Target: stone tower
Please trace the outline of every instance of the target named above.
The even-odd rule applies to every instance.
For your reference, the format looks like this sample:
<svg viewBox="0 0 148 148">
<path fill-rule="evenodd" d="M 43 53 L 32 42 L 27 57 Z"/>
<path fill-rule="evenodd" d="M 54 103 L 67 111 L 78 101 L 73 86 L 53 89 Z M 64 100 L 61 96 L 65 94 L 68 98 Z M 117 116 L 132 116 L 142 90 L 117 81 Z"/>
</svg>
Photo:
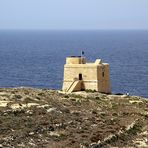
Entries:
<svg viewBox="0 0 148 148">
<path fill-rule="evenodd" d="M 83 90 L 95 90 L 99 92 L 106 93 L 111 93 L 110 75 L 109 68 L 109 64 L 107 63 L 102 63 L 102 61 L 101 59 L 97 59 L 94 63 L 86 63 L 86 57 L 76 56 L 66 57 L 66 63 L 64 67 L 64 75 L 63 86 L 62 90 L 66 92 L 80 91 Z"/>
</svg>

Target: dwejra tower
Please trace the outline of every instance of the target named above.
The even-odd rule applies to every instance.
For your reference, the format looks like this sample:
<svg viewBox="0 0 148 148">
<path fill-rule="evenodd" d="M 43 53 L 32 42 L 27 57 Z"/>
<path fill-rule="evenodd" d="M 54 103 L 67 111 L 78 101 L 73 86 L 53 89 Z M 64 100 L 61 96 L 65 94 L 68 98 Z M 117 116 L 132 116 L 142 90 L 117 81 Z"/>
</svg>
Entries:
<svg viewBox="0 0 148 148">
<path fill-rule="evenodd" d="M 97 60 L 93 63 L 86 63 L 86 57 L 76 56 L 66 57 L 66 63 L 64 66 L 64 74 L 63 87 L 63 91 L 68 92 L 78 91 L 85 90 L 95 90 L 99 92 L 106 93 L 111 93 L 110 74 L 109 68 L 109 64 L 107 63 L 103 63 L 101 59 L 95 59 Z"/>
</svg>

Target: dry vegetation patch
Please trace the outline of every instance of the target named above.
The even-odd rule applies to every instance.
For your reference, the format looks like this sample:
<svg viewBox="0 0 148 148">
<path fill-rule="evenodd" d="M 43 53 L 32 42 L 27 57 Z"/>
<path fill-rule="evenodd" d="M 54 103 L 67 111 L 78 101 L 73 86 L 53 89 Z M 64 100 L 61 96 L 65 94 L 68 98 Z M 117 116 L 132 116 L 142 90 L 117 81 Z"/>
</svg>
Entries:
<svg viewBox="0 0 148 148">
<path fill-rule="evenodd" d="M 9 89 L 0 89 L 0 142 L 1 146 L 6 147 L 68 147 L 79 147 L 84 148 L 90 147 L 94 148 L 101 147 L 108 147 L 115 146 L 113 147 L 144 146 L 148 146 L 148 102 L 147 100 L 139 97 L 134 97 L 123 95 L 107 95 L 89 91 L 85 92 L 78 92 L 70 94 L 66 94 L 58 93 L 58 91 L 52 90 L 43 89 L 23 88 L 13 88 Z"/>
</svg>

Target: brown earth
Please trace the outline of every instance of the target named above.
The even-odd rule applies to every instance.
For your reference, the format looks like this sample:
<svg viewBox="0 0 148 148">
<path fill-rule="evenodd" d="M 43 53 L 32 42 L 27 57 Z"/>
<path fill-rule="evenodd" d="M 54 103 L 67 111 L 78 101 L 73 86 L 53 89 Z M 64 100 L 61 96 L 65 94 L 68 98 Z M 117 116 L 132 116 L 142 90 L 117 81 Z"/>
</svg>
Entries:
<svg viewBox="0 0 148 148">
<path fill-rule="evenodd" d="M 40 148 L 44 147 L 51 148 L 86 148 L 115 147 L 148 147 L 148 100 L 137 96 L 117 95 L 107 95 L 89 91 L 85 92 L 79 92 L 68 94 L 63 94 L 55 90 L 24 88 L 12 88 L 10 89 L 0 89 L 0 147 L 15 148 Z"/>
</svg>

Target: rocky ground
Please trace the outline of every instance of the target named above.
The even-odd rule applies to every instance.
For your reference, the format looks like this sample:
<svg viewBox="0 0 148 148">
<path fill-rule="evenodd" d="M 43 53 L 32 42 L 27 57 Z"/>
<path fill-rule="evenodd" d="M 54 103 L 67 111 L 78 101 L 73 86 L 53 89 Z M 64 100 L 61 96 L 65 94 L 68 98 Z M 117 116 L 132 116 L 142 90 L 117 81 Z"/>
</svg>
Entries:
<svg viewBox="0 0 148 148">
<path fill-rule="evenodd" d="M 54 90 L 26 88 L 12 88 L 10 89 L 0 89 L 0 147 L 29 148 L 40 148 L 44 147 L 51 148 L 89 148 L 112 147 L 148 147 L 148 100 L 137 96 L 117 95 L 107 95 L 89 91 L 85 92 L 78 92 L 70 94 L 64 94 Z"/>
</svg>

